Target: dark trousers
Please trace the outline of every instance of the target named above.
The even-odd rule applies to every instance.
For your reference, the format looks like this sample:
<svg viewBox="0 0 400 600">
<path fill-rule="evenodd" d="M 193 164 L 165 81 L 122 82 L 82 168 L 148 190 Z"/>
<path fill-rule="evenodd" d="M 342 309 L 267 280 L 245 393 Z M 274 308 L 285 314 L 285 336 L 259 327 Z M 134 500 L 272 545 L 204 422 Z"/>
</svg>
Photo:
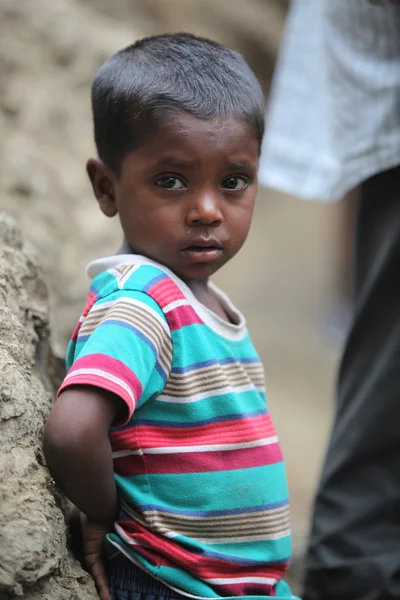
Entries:
<svg viewBox="0 0 400 600">
<path fill-rule="evenodd" d="M 187 600 L 187 597 L 182 595 L 168 587 L 158 580 L 145 572 L 121 554 L 108 561 L 108 576 L 109 582 L 110 600 Z"/>
<path fill-rule="evenodd" d="M 338 380 L 336 415 L 316 499 L 306 565 L 303 600 L 383 600 L 400 599 L 400 166 L 372 177 L 361 187 L 357 225 L 354 318 L 341 363 Z"/>
</svg>

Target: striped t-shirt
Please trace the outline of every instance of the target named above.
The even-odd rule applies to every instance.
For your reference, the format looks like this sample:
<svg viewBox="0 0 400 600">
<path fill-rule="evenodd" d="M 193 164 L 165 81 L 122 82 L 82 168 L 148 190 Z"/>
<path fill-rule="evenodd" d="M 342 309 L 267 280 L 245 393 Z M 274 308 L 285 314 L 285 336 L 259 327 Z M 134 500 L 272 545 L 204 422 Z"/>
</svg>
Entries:
<svg viewBox="0 0 400 600">
<path fill-rule="evenodd" d="M 291 550 L 288 495 L 285 468 L 276 433 L 266 404 L 263 367 L 249 337 L 244 319 L 222 292 L 210 284 L 231 318 L 231 322 L 225 321 L 203 306 L 180 279 L 164 266 L 138 255 L 121 255 L 93 261 L 88 270 L 92 283 L 87 304 L 70 343 L 67 358 L 68 373 L 60 390 L 75 384 L 89 384 L 117 394 L 126 405 L 124 420 L 110 430 L 115 475 L 120 501 L 120 514 L 113 533 L 108 536 L 108 546 L 175 590 L 196 598 L 244 597 L 293 598 L 282 578 L 287 570 Z"/>
</svg>

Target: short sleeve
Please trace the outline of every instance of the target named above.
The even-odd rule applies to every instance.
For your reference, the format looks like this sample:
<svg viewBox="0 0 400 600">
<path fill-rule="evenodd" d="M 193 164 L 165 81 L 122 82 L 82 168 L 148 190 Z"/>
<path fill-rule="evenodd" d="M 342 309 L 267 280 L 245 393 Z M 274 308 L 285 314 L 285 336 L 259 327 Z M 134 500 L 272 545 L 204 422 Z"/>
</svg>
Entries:
<svg viewBox="0 0 400 600">
<path fill-rule="evenodd" d="M 136 408 L 150 398 L 160 394 L 165 386 L 172 366 L 172 347 L 171 336 L 167 321 L 160 307 L 150 296 L 143 292 L 138 291 L 120 290 L 96 301 L 83 321 L 77 333 L 73 363 L 57 394 L 74 385 L 90 385 L 114 393 L 122 399 L 126 407 L 126 417 L 120 425 L 128 422 Z"/>
</svg>

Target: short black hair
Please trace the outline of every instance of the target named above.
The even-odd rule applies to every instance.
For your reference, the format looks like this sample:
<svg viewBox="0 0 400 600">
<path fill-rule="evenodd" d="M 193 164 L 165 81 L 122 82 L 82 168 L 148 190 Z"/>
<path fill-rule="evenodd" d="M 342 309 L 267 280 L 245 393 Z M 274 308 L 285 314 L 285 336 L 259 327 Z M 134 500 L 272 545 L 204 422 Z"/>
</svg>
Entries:
<svg viewBox="0 0 400 600">
<path fill-rule="evenodd" d="M 99 156 L 108 167 L 118 174 L 122 160 L 127 153 L 139 146 L 144 136 L 159 125 L 159 118 L 164 110 L 181 110 L 205 119 L 231 115 L 245 120 L 253 130 L 260 144 L 264 130 L 264 96 L 257 78 L 240 54 L 218 43 L 186 33 L 178 33 L 153 36 L 140 40 L 115 54 L 104 63 L 96 73 L 92 88 L 92 104 L 95 140 Z"/>
</svg>

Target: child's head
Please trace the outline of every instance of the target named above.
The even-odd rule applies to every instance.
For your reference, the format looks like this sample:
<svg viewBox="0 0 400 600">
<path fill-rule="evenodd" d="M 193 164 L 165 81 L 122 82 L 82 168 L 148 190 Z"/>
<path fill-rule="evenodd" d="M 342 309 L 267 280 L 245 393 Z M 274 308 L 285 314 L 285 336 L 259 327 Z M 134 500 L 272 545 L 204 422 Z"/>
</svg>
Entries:
<svg viewBox="0 0 400 600">
<path fill-rule="evenodd" d="M 264 101 L 261 88 L 254 74 L 239 54 L 216 43 L 187 34 L 170 34 L 144 39 L 114 55 L 97 71 L 92 88 L 92 100 L 95 138 L 99 159 L 89 159 L 87 168 L 96 196 L 103 212 L 109 217 L 119 213 L 123 229 L 128 242 L 134 250 L 168 266 L 184 279 L 206 279 L 239 250 L 246 237 L 250 224 L 257 184 L 257 165 L 264 125 Z"/>
</svg>

